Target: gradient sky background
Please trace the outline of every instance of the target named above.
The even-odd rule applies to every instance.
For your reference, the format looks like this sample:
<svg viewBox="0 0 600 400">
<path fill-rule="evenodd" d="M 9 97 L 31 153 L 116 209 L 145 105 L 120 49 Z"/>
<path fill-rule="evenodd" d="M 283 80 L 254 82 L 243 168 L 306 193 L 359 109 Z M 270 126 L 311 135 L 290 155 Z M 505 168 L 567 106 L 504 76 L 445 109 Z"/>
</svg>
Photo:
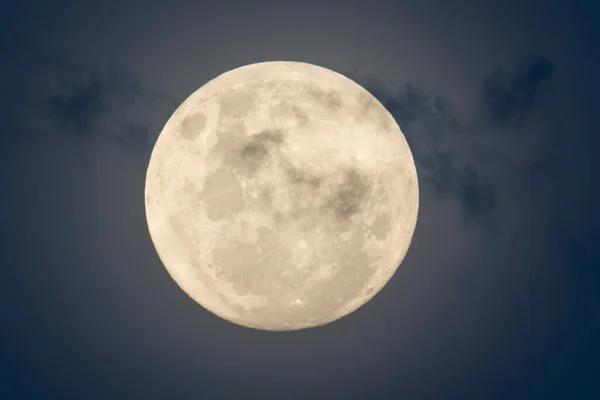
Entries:
<svg viewBox="0 0 600 400">
<path fill-rule="evenodd" d="M 0 15 L 0 111 L 4 124 L 0 139 L 0 171 L 3 189 L 0 198 L 0 398 L 5 399 L 523 399 L 600 399 L 600 260 L 596 166 L 600 80 L 600 10 L 597 2 L 544 0 L 296 1 L 107 1 L 4 1 Z M 173 111 L 192 92 L 221 73 L 246 64 L 272 60 L 295 60 L 321 65 L 351 77 L 374 93 L 396 118 L 411 145 L 419 173 L 421 196 L 419 220 L 410 253 L 392 280 L 372 301 L 346 318 L 322 328 L 292 333 L 259 332 L 229 324 L 199 307 L 169 278 L 153 247 L 146 226 L 143 195 L 145 171 L 153 143 Z"/>
</svg>

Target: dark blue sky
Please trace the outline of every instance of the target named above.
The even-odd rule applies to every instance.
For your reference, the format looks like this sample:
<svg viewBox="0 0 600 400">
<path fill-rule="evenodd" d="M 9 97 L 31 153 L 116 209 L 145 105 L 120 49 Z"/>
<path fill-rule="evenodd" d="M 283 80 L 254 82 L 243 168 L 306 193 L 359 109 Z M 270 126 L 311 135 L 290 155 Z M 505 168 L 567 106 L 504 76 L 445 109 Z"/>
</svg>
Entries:
<svg viewBox="0 0 600 400">
<path fill-rule="evenodd" d="M 23 1 L 4 1 L 0 18 L 0 112 L 5 125 L 0 137 L 0 174 L 4 189 L 0 198 L 0 398 L 5 399 L 469 399 L 600 399 L 600 267 L 597 163 L 600 74 L 600 7 L 593 2 L 545 0 L 301 1 Z M 231 325 L 199 307 L 172 281 L 158 259 L 147 230 L 143 198 L 145 171 L 152 146 L 167 118 L 187 96 L 218 74 L 246 64 L 274 60 L 306 61 L 346 74 L 370 90 L 393 113 L 413 150 L 420 179 L 421 207 L 413 244 L 404 263 L 383 291 L 355 313 L 326 327 L 291 333 L 260 332 Z"/>
</svg>

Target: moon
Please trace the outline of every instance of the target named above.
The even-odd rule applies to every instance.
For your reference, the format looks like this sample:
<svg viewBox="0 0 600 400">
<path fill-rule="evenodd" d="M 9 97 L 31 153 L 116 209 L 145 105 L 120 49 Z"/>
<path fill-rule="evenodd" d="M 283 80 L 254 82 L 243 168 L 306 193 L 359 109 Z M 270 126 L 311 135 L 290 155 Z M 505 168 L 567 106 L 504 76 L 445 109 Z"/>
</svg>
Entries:
<svg viewBox="0 0 600 400">
<path fill-rule="evenodd" d="M 385 286 L 406 256 L 416 226 L 419 201 L 417 172 L 409 145 L 393 117 L 369 92 L 345 76 L 323 67 L 301 62 L 274 61 L 252 64 L 231 70 L 211 80 L 187 98 L 166 123 L 155 144 L 148 165 L 145 186 L 145 203 L 148 228 L 156 250 L 169 275 L 196 302 L 217 316 L 241 326 L 270 331 L 292 331 L 324 325 L 344 317 L 366 303 Z"/>
</svg>

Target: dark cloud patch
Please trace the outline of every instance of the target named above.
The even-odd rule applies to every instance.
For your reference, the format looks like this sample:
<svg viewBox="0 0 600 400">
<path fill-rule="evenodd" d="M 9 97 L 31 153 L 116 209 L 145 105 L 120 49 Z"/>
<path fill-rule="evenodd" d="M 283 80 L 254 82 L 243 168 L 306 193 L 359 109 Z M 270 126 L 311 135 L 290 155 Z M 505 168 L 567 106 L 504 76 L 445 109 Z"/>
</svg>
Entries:
<svg viewBox="0 0 600 400">
<path fill-rule="evenodd" d="M 481 100 L 483 110 L 493 123 L 504 123 L 531 111 L 539 99 L 542 84 L 554 75 L 556 68 L 555 64 L 548 59 L 538 56 L 521 60 L 512 71 L 497 70 L 485 79 L 482 87 Z"/>
<path fill-rule="evenodd" d="M 105 137 L 120 145 L 124 149 L 135 155 L 142 155 L 148 152 L 151 146 L 150 131 L 157 137 L 161 124 L 154 113 L 158 105 L 165 114 L 170 111 L 169 101 L 162 96 L 142 87 L 133 76 L 118 70 L 100 71 L 92 69 L 85 70 L 83 66 L 71 66 L 67 67 L 80 73 L 75 74 L 78 79 L 61 79 L 58 89 L 61 93 L 49 95 L 48 104 L 51 118 L 55 118 L 68 132 L 80 137 Z"/>
<path fill-rule="evenodd" d="M 49 102 L 50 109 L 63 124 L 73 128 L 75 134 L 83 136 L 92 135 L 95 122 L 106 110 L 105 98 L 108 94 L 107 89 L 102 82 L 92 82 L 75 88 L 74 92 L 66 96 L 55 95 L 50 97 Z"/>
<path fill-rule="evenodd" d="M 600 230 L 596 224 L 598 211 L 591 211 L 586 209 L 585 220 L 590 219 L 589 223 L 572 224 L 569 220 L 569 216 L 565 213 L 557 216 L 550 222 L 549 229 L 550 243 L 553 248 L 563 248 L 564 258 L 563 263 L 574 265 L 578 265 L 587 275 L 588 283 L 595 286 L 596 292 L 600 287 L 600 270 L 598 262 L 600 259 L 600 248 L 596 245 L 600 240 Z"/>
<path fill-rule="evenodd" d="M 459 179 L 459 190 L 458 194 L 467 216 L 469 217 L 473 216 L 477 219 L 488 215 L 492 213 L 496 206 L 496 190 L 489 180 L 482 179 L 481 175 L 472 168 L 467 168 Z"/>
<path fill-rule="evenodd" d="M 372 77 L 354 78 L 382 103 L 388 111 L 405 124 L 411 124 L 417 121 L 420 114 L 424 112 L 429 112 L 433 106 L 438 104 L 441 100 L 440 98 L 424 91 L 422 88 L 411 82 L 406 83 L 394 93 L 390 93 L 389 88 L 386 88 L 384 84 L 377 79 Z"/>
<path fill-rule="evenodd" d="M 142 156 L 147 154 L 150 149 L 151 145 L 150 135 L 148 127 L 140 124 L 123 127 L 123 131 L 113 137 L 113 140 L 130 153 Z"/>
<path fill-rule="evenodd" d="M 460 200 L 466 213 L 472 218 L 480 218 L 493 211 L 493 190 L 490 185 L 483 182 L 483 178 L 474 174 L 474 159 L 464 155 L 466 148 L 472 145 L 473 128 L 454 115 L 451 105 L 438 94 L 427 91 L 424 87 L 411 82 L 405 84 L 394 91 L 389 90 L 380 82 L 373 78 L 359 79 L 354 78 L 380 101 L 397 120 L 410 146 L 418 168 L 420 180 L 441 200 L 455 198 Z"/>
<path fill-rule="evenodd" d="M 0 95 L 1 103 L 12 104 L 11 124 L 14 128 L 6 135 L 17 138 L 41 136 L 53 140 L 94 139 L 112 141 L 133 154 L 138 155 L 147 153 L 151 144 L 151 137 L 158 135 L 165 121 L 175 108 L 175 101 L 148 88 L 132 75 L 118 68 L 108 68 L 76 63 L 58 54 L 40 54 L 34 52 L 20 55 L 11 60 L 11 64 L 4 68 L 8 71 L 21 71 L 17 76 L 21 79 L 8 83 L 6 91 Z"/>
<path fill-rule="evenodd" d="M 535 105 L 540 100 L 543 83 L 551 78 L 556 68 L 552 62 L 542 57 L 527 57 L 518 62 L 512 70 L 497 70 L 483 79 L 479 101 L 471 112 L 472 120 L 462 120 L 454 110 L 450 101 L 414 82 L 409 82 L 396 89 L 390 89 L 373 77 L 351 77 L 372 93 L 397 120 L 411 147 L 419 172 L 420 180 L 426 191 L 430 191 L 443 201 L 459 201 L 466 223 L 479 222 L 490 227 L 501 204 L 507 180 L 516 180 L 523 174 L 552 162 L 550 153 L 555 151 L 555 143 L 547 143 L 557 136 L 547 136 L 543 128 L 534 132 L 540 139 L 534 146 L 528 142 L 515 142 L 514 135 L 507 135 L 503 123 L 535 117 Z M 491 138 L 483 134 L 489 132 L 504 133 Z M 512 126 L 514 132 L 528 128 L 521 126 Z"/>
</svg>

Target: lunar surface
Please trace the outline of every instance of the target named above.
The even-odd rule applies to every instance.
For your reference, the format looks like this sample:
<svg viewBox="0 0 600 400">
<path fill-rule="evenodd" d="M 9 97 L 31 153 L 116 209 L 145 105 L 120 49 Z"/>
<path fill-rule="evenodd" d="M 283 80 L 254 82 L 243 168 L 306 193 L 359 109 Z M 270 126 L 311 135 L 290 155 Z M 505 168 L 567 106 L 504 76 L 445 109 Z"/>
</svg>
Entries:
<svg viewBox="0 0 600 400">
<path fill-rule="evenodd" d="M 147 171 L 145 194 L 146 216 L 151 237 L 160 258 L 171 277 L 196 302 L 219 317 L 243 326 L 270 331 L 298 330 L 323 325 L 343 317 L 363 305 L 384 287 L 406 255 L 416 225 L 418 210 L 418 185 L 416 169 L 409 146 L 393 117 L 369 92 L 343 75 L 318 66 L 297 62 L 265 62 L 234 69 L 213 79 L 186 99 L 167 122 L 154 147 Z"/>
</svg>

